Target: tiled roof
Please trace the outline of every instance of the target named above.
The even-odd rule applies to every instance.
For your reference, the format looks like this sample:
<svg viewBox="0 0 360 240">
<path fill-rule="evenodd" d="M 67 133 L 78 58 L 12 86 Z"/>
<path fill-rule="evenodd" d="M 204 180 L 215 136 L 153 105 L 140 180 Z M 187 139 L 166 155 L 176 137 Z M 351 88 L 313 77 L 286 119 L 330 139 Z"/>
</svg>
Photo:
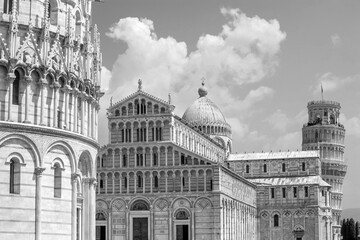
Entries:
<svg viewBox="0 0 360 240">
<path fill-rule="evenodd" d="M 319 152 L 317 151 L 289 151 L 287 152 L 273 152 L 253 153 L 233 154 L 229 155 L 228 161 L 249 160 L 260 160 L 275 159 L 279 159 L 300 158 L 306 158 L 319 157 Z"/>
<path fill-rule="evenodd" d="M 328 186 L 332 186 L 327 183 L 319 176 L 307 176 L 305 177 L 291 177 L 271 178 L 267 178 L 247 179 L 250 181 L 257 184 L 272 185 L 276 186 L 277 185 L 313 185 Z"/>
</svg>

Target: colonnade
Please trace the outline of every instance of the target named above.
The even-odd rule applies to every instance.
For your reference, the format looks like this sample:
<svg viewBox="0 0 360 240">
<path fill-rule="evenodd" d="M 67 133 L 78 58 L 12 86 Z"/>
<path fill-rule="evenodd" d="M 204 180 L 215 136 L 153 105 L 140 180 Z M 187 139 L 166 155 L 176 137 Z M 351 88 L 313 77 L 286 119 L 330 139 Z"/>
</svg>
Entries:
<svg viewBox="0 0 360 240">
<path fill-rule="evenodd" d="M 256 208 L 231 199 L 222 199 L 222 209 L 221 215 L 223 232 L 221 233 L 222 237 L 221 240 L 231 240 L 235 239 L 240 240 L 256 240 L 256 227 L 257 225 L 256 220 L 257 212 Z"/>
<path fill-rule="evenodd" d="M 212 191 L 214 187 L 213 172 L 212 168 L 204 168 L 186 169 L 180 168 L 182 169 L 163 170 L 161 171 L 157 170 L 131 171 L 99 172 L 97 173 L 99 185 L 98 183 L 97 194 L 118 194 L 122 193 L 126 194 L 135 193 L 184 192 L 201 192 Z"/>
<path fill-rule="evenodd" d="M 17 121 L 17 119 L 25 123 L 30 123 L 63 129 L 82 134 L 92 138 L 97 139 L 97 130 L 98 122 L 97 118 L 99 109 L 99 105 L 96 99 L 88 93 L 78 90 L 76 87 L 72 88 L 66 84 L 64 79 L 60 78 L 59 81 L 63 81 L 63 87 L 56 81 L 51 81 L 52 77 L 47 77 L 48 81 L 40 78 L 38 73 L 34 74 L 39 77 L 38 81 L 29 76 L 22 77 L 20 83 L 25 85 L 24 96 L 25 102 L 19 118 L 19 113 L 14 114 L 13 103 L 13 85 L 16 78 L 15 74 L 9 72 L 7 79 L 8 87 L 7 110 L 7 116 L 4 118 L 9 121 Z M 30 90 L 32 83 L 39 88 L 38 104 L 33 105 L 34 109 L 30 109 Z M 52 96 L 49 98 L 45 96 L 45 87 L 49 96 L 49 90 L 52 90 Z M 35 116 L 30 117 L 29 114 L 30 113 Z"/>
<path fill-rule="evenodd" d="M 138 98 L 133 101 L 129 102 L 127 102 L 121 106 L 119 108 L 115 109 L 113 113 L 115 117 L 118 116 L 127 116 L 144 115 L 161 114 L 166 113 L 166 109 L 165 106 L 160 106 L 159 104 L 151 102 L 152 101 L 146 101 L 146 99 L 142 98 Z M 162 104 L 166 105 L 169 103 L 165 102 Z"/>
</svg>

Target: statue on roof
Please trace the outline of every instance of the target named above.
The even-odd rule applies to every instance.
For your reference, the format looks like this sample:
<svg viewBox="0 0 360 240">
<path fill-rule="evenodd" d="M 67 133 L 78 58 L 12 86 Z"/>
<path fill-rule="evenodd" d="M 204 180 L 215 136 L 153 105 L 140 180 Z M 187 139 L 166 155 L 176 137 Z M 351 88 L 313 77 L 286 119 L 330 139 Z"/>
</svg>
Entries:
<svg viewBox="0 0 360 240">
<path fill-rule="evenodd" d="M 138 81 L 138 91 L 142 91 L 142 81 L 140 78 Z"/>
</svg>

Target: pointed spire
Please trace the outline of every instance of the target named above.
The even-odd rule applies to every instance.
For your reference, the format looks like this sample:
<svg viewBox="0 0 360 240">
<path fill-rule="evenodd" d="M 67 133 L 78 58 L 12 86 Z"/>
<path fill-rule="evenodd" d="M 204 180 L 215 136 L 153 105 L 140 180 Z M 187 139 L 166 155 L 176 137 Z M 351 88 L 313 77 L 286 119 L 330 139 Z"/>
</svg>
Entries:
<svg viewBox="0 0 360 240">
<path fill-rule="evenodd" d="M 171 93 L 169 93 L 168 96 L 168 103 L 171 104 Z"/>
</svg>

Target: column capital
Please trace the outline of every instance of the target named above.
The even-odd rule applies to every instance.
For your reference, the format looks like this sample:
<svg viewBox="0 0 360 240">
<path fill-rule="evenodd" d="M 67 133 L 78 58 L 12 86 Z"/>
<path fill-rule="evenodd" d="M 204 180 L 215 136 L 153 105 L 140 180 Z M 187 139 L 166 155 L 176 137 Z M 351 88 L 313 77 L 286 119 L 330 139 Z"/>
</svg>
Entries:
<svg viewBox="0 0 360 240">
<path fill-rule="evenodd" d="M 13 83 L 16 78 L 16 75 L 14 73 L 10 72 L 10 74 L 9 72 L 7 76 L 7 80 L 11 85 Z"/>
<path fill-rule="evenodd" d="M 34 173 L 36 174 L 34 175 L 41 176 L 45 169 L 46 168 L 36 167 Z"/>
<path fill-rule="evenodd" d="M 71 181 L 77 181 L 78 177 L 80 177 L 80 174 L 78 173 L 72 173 L 71 176 Z"/>
<path fill-rule="evenodd" d="M 24 78 L 24 82 L 26 85 L 27 87 L 30 83 L 31 85 L 32 80 L 31 76 L 25 76 Z"/>
<path fill-rule="evenodd" d="M 60 88 L 60 84 L 59 83 L 54 81 L 52 85 L 51 86 L 55 91 Z"/>
<path fill-rule="evenodd" d="M 89 177 L 89 184 L 94 186 L 95 188 L 97 184 L 97 179 L 95 177 L 91 177 L 90 179 Z"/>
<path fill-rule="evenodd" d="M 42 88 L 48 84 L 46 80 L 44 78 L 40 78 L 38 82 L 37 83 L 40 87 L 41 88 Z"/>
<path fill-rule="evenodd" d="M 67 84 L 65 85 L 60 89 L 65 93 L 67 93 L 71 91 L 71 87 Z"/>
</svg>

